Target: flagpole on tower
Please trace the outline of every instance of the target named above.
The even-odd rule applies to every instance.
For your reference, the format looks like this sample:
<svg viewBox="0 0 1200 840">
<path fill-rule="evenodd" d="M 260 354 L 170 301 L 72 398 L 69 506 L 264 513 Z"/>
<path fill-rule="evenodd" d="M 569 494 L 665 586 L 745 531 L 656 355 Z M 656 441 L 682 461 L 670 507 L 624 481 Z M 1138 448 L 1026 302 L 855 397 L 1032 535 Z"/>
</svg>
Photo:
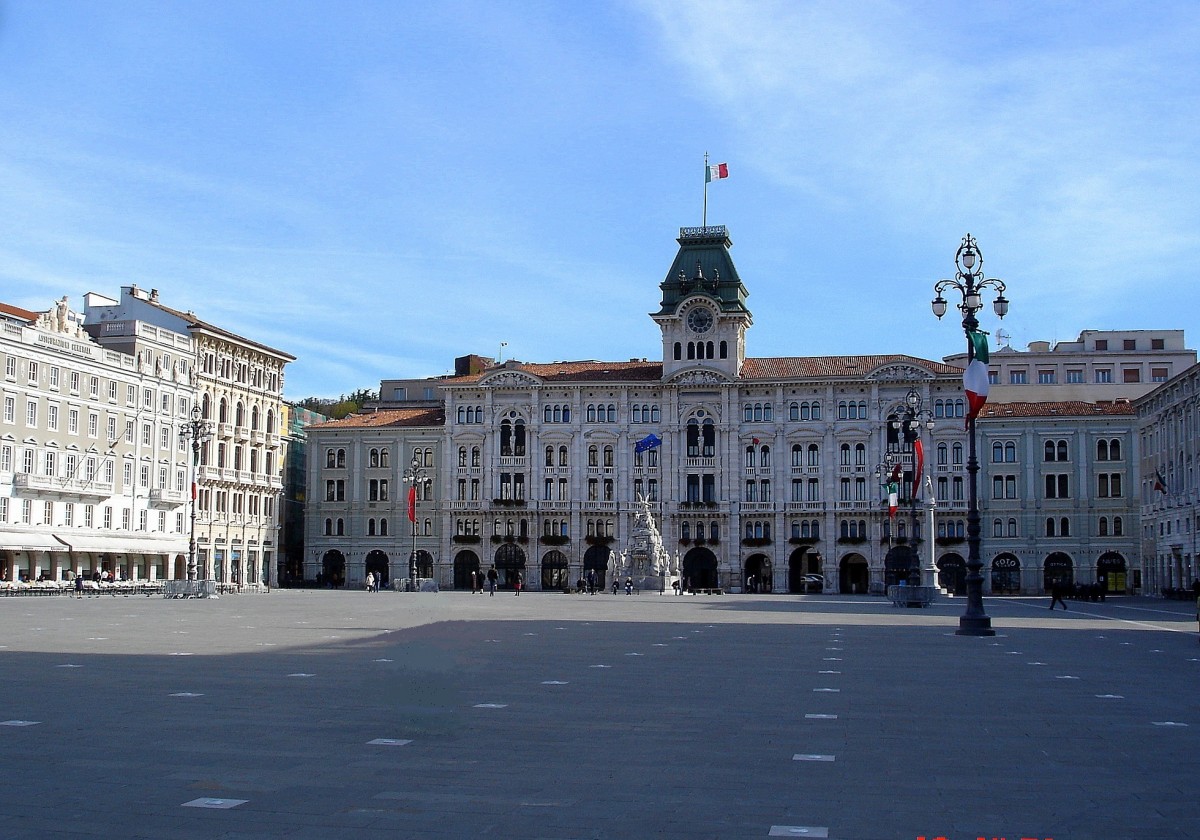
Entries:
<svg viewBox="0 0 1200 840">
<path fill-rule="evenodd" d="M 707 187 L 710 179 L 708 174 L 709 158 L 708 152 L 706 150 L 704 157 L 705 174 L 703 198 L 702 223 L 702 227 L 706 227 L 707 201 Z"/>
</svg>

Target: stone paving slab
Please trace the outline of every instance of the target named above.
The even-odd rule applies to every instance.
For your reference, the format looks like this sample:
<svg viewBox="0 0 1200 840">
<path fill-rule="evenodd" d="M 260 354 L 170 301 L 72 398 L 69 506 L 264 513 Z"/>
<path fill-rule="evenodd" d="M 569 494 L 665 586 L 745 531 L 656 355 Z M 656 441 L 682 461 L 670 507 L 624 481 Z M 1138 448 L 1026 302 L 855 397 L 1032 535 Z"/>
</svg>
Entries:
<svg viewBox="0 0 1200 840">
<path fill-rule="evenodd" d="M 1049 613 L 1046 599 L 987 599 L 996 638 L 955 637 L 961 599 L 923 609 L 897 609 L 881 599 L 820 596 L 608 596 L 279 592 L 204 602 L 130 598 L 0 599 L 0 724 L 0 744 L 5 793 L 0 838 L 462 838 L 710 838 L 789 836 L 844 838 L 1172 838 L 1200 837 L 1200 651 L 1191 604 L 1118 598 Z"/>
</svg>

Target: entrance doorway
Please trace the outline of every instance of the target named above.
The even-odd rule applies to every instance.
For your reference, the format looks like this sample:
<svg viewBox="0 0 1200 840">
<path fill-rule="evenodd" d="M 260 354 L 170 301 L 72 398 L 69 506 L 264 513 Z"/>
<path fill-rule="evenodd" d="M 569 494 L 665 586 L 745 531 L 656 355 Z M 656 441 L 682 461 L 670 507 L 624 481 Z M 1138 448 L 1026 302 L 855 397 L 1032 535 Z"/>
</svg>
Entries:
<svg viewBox="0 0 1200 840">
<path fill-rule="evenodd" d="M 551 591 L 568 589 L 570 585 L 568 578 L 569 561 L 565 554 L 557 550 L 553 550 L 546 553 L 542 559 L 541 580 L 541 588 L 545 591 Z"/>
<path fill-rule="evenodd" d="M 919 571 L 917 567 L 915 551 L 908 545 L 895 545 L 890 549 L 885 557 L 885 586 L 899 585 L 902 581 L 907 585 L 916 585 L 919 581 Z"/>
<path fill-rule="evenodd" d="M 480 572 L 480 560 L 474 552 L 469 550 L 462 550 L 455 556 L 453 566 L 453 586 L 457 591 L 471 588 L 471 573 L 475 572 L 478 576 Z M 477 578 L 477 586 L 482 587 L 482 578 Z"/>
<path fill-rule="evenodd" d="M 1097 560 L 1097 582 L 1103 584 L 1108 593 L 1124 593 L 1127 588 L 1127 572 L 1125 560 L 1121 555 L 1115 552 L 1106 552 Z"/>
<path fill-rule="evenodd" d="M 336 588 L 345 585 L 346 560 L 340 551 L 330 550 L 325 553 L 322 560 L 322 571 L 318 583 L 323 586 Z"/>
<path fill-rule="evenodd" d="M 746 559 L 744 575 L 745 591 L 751 593 L 769 593 L 773 591 L 772 566 L 769 558 L 763 554 L 756 554 Z"/>
<path fill-rule="evenodd" d="M 991 595 L 1009 595 L 1020 594 L 1020 564 L 1018 558 L 1010 553 L 1004 553 L 996 557 L 992 562 L 991 575 Z"/>
<path fill-rule="evenodd" d="M 494 564 L 500 575 L 499 585 L 501 589 L 513 590 L 519 574 L 524 588 L 528 583 L 528 579 L 525 573 L 526 558 L 523 549 L 512 543 L 504 543 L 497 550 L 495 555 Z"/>
<path fill-rule="evenodd" d="M 374 550 L 366 554 L 364 579 L 366 573 L 371 573 L 381 589 L 386 588 L 390 585 L 390 571 L 388 555 L 379 550 Z"/>
<path fill-rule="evenodd" d="M 720 587 L 717 560 L 711 550 L 703 547 L 694 547 L 684 557 L 682 565 L 682 573 L 686 587 L 693 589 L 715 589 Z"/>
<path fill-rule="evenodd" d="M 799 594 L 814 591 L 814 584 L 804 578 L 809 575 L 823 576 L 821 568 L 821 555 L 817 552 L 806 547 L 797 549 L 790 555 L 788 565 L 788 593 Z M 821 591 L 824 587 L 820 585 L 815 591 Z"/>
<path fill-rule="evenodd" d="M 865 557 L 857 553 L 847 555 L 841 559 L 839 566 L 839 592 L 843 594 L 867 594 L 869 587 L 869 567 Z"/>
<path fill-rule="evenodd" d="M 937 565 L 939 572 L 939 584 L 941 588 L 956 596 L 966 595 L 966 567 L 965 560 L 959 555 L 955 553 L 945 555 L 938 560 Z"/>
<path fill-rule="evenodd" d="M 1049 555 L 1044 563 L 1044 577 L 1043 584 L 1045 592 L 1050 592 L 1056 583 L 1069 589 L 1073 586 L 1073 564 L 1069 556 L 1061 552 L 1054 552 Z"/>
<path fill-rule="evenodd" d="M 585 578 L 588 571 L 594 571 L 597 589 L 601 591 L 607 589 L 608 583 L 606 579 L 611 550 L 607 545 L 593 545 L 584 553 L 584 572 Z"/>
</svg>

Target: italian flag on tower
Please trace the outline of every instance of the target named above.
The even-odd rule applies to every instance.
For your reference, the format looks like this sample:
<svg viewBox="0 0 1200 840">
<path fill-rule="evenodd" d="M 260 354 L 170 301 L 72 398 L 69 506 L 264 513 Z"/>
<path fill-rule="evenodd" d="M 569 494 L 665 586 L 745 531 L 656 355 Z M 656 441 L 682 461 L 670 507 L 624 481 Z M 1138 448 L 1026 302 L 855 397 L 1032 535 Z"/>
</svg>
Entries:
<svg viewBox="0 0 1200 840">
<path fill-rule="evenodd" d="M 966 420 L 968 424 L 975 419 L 986 402 L 989 390 L 988 365 L 990 358 L 986 333 L 979 331 L 969 333 L 973 357 L 963 374 L 964 389 L 968 402 Z"/>
</svg>

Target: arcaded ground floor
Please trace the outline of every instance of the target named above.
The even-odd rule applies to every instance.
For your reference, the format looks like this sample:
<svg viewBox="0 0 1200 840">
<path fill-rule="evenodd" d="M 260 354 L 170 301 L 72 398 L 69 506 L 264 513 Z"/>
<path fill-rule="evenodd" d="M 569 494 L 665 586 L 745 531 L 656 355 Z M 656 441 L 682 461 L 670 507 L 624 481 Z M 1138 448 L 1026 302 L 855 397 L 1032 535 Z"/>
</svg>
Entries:
<svg viewBox="0 0 1200 840">
<path fill-rule="evenodd" d="M 1200 700 L 1200 647 L 1192 604 L 1124 597 L 1048 611 L 1048 598 L 986 599 L 996 637 L 954 636 L 964 602 L 949 598 L 928 609 L 900 609 L 865 596 L 670 596 L 279 591 L 202 602 L 139 598 L 0 599 L 0 764 L 6 771 L 0 836 L 7 838 L 644 838 L 826 837 L 865 840 L 998 837 L 1066 840 L 1200 837 Z"/>
</svg>

